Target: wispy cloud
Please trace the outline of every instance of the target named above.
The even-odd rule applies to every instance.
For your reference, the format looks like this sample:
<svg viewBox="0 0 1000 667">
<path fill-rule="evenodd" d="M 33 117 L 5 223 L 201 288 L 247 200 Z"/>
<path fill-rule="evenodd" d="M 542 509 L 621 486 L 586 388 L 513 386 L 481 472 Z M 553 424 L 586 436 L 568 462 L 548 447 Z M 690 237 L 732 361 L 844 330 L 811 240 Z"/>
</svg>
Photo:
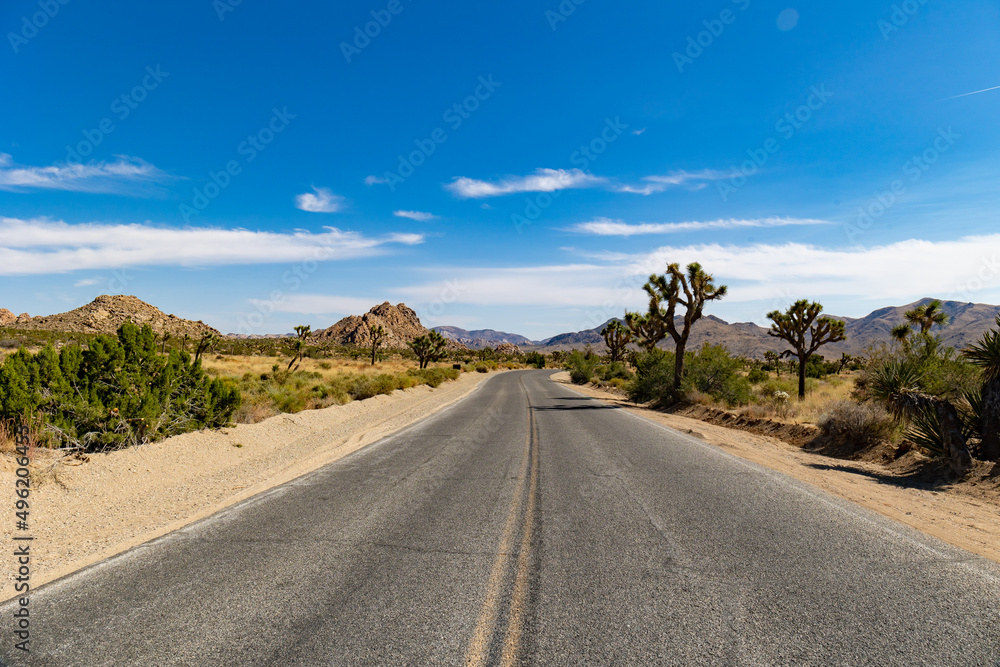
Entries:
<svg viewBox="0 0 1000 667">
<path fill-rule="evenodd" d="M 74 283 L 74 287 L 82 287 L 91 286 L 99 284 L 102 280 L 95 278 L 88 279 L 83 279 L 78 281 Z"/>
<path fill-rule="evenodd" d="M 265 306 L 278 312 L 289 313 L 323 315 L 336 315 L 359 314 L 366 312 L 373 306 L 385 300 L 374 297 L 370 299 L 332 295 L 310 294 L 288 294 L 280 302 L 264 301 L 253 299 L 249 300 L 251 304 Z"/>
<path fill-rule="evenodd" d="M 578 169 L 549 169 L 543 168 L 530 175 L 524 176 L 512 176 L 496 181 L 486 181 L 460 177 L 445 185 L 445 189 L 462 198 L 485 198 L 525 192 L 550 192 L 566 189 L 594 187 L 605 183 L 606 179 L 594 176 Z"/>
<path fill-rule="evenodd" d="M 648 195 L 665 191 L 669 189 L 680 187 L 687 187 L 691 189 L 702 189 L 710 182 L 728 178 L 731 173 L 712 170 L 703 170 L 697 172 L 677 171 L 664 175 L 652 175 L 643 178 L 644 183 L 640 185 L 621 185 L 616 190 L 620 192 Z"/>
<path fill-rule="evenodd" d="M 341 210 L 345 201 L 344 197 L 334 194 L 330 189 L 313 187 L 314 193 L 305 193 L 296 196 L 295 200 L 297 208 L 304 211 L 318 213 L 333 213 Z"/>
<path fill-rule="evenodd" d="M 1000 89 L 1000 85 L 984 89 L 970 92 L 945 98 L 947 100 L 960 98 Z"/>
<path fill-rule="evenodd" d="M 140 194 L 157 190 L 150 186 L 170 180 L 170 176 L 143 160 L 126 156 L 116 156 L 115 162 L 93 162 L 86 164 L 61 163 L 48 166 L 33 166 L 17 165 L 9 154 L 0 153 L 0 189 L 10 191 L 51 190 L 97 193 Z"/>
<path fill-rule="evenodd" d="M 592 221 L 576 224 L 566 231 L 604 236 L 622 236 L 627 237 L 635 235 L 663 234 L 720 229 L 755 228 L 768 228 L 790 226 L 821 225 L 830 223 L 822 220 L 772 217 L 761 219 L 722 219 L 711 221 L 690 221 L 670 223 L 646 223 L 628 224 L 621 220 L 605 218 L 598 218 Z"/>
<path fill-rule="evenodd" d="M 314 260 L 340 260 L 384 254 L 394 245 L 414 245 L 424 242 L 422 234 L 396 234 L 374 237 L 330 227 L 319 233 L 300 231 L 289 233 L 253 231 L 243 229 L 158 227 L 150 224 L 109 224 L 103 223 L 73 224 L 45 219 L 28 220 L 0 218 L 0 275 L 31 275 L 61 273 L 77 270 L 146 266 L 187 266 L 194 267 L 280 263 Z"/>
<path fill-rule="evenodd" d="M 369 186 L 377 184 L 383 184 L 387 183 L 387 179 L 373 175 L 369 175 L 364 179 L 364 183 Z"/>
<path fill-rule="evenodd" d="M 402 210 L 398 210 L 393 213 L 394 216 L 398 217 L 411 219 L 417 221 L 424 222 L 436 219 L 439 217 L 437 216 L 426 212 Z"/>
</svg>

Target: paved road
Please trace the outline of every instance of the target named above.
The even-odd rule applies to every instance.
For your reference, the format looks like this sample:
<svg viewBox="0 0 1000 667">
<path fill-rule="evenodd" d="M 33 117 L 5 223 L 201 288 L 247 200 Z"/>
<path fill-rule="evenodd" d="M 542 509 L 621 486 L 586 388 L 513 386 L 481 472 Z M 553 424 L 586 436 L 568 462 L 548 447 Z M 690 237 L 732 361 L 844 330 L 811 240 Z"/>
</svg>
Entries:
<svg viewBox="0 0 1000 667">
<path fill-rule="evenodd" d="M 419 665 L 499 664 L 766 665 L 773 664 L 994 665 L 1000 656 L 1000 567 L 787 478 L 554 384 L 543 370 L 500 374 L 452 408 L 305 477 L 36 592 L 32 600 L 32 655 L 30 665 Z M 11 660 L 11 607 L 0 615 L 2 651 Z"/>
</svg>

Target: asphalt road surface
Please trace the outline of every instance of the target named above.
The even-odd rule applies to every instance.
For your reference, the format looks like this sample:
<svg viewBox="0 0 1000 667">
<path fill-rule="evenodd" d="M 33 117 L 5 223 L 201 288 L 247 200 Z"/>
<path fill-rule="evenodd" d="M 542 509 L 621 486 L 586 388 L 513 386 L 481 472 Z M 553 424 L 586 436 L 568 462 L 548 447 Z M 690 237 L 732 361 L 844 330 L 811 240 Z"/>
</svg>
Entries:
<svg viewBox="0 0 1000 667">
<path fill-rule="evenodd" d="M 0 651 L 8 663 L 38 665 L 419 665 L 581 664 L 596 665 L 997 665 L 1000 658 L 1000 567 L 796 481 L 552 383 L 547 370 L 498 374 L 457 405 L 315 472 L 39 590 L 31 597 L 30 658 L 14 650 L 12 605 L 0 609 Z"/>
</svg>

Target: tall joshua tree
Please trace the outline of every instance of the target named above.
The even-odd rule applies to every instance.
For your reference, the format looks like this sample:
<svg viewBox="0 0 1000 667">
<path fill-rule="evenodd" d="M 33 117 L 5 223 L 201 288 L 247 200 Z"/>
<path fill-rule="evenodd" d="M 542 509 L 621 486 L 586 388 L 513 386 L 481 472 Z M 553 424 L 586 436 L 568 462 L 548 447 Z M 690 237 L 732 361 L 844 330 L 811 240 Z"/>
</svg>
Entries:
<svg viewBox="0 0 1000 667">
<path fill-rule="evenodd" d="M 775 310 L 766 315 L 772 322 L 769 335 L 780 338 L 788 342 L 795 349 L 784 353 L 797 356 L 799 364 L 799 385 L 798 392 L 800 400 L 805 398 L 805 387 L 806 367 L 809 357 L 825 344 L 845 340 L 845 323 L 828 317 L 819 317 L 823 307 L 817 302 L 811 302 L 803 299 L 794 302 L 785 313 Z"/>
<path fill-rule="evenodd" d="M 982 397 L 980 419 L 981 451 L 983 458 L 993 461 L 1000 460 L 1000 331 L 992 329 L 983 334 L 979 341 L 962 352 L 963 356 L 982 369 L 983 375 Z M 1000 316 L 995 322 L 1000 329 Z"/>
<path fill-rule="evenodd" d="M 677 263 L 672 263 L 667 268 L 667 272 L 662 275 L 652 274 L 643 288 L 651 298 L 649 317 L 659 321 L 675 342 L 675 358 L 674 389 L 679 391 L 683 374 L 684 354 L 692 325 L 702 317 L 705 302 L 722 299 L 727 292 L 727 285 L 715 286 L 713 276 L 704 272 L 700 264 L 694 263 L 689 264 L 683 273 Z M 683 306 L 684 310 L 681 328 L 678 329 L 675 315 L 678 305 Z"/>
<path fill-rule="evenodd" d="M 909 323 L 919 326 L 921 334 L 927 334 L 933 325 L 937 325 L 944 326 L 948 321 L 948 315 L 942 309 L 942 303 L 938 300 L 932 300 L 926 304 L 919 306 L 903 314 Z"/>
<path fill-rule="evenodd" d="M 294 327 L 296 334 L 296 338 L 293 343 L 293 355 L 286 370 L 291 370 L 293 365 L 297 362 L 301 363 L 304 354 L 305 342 L 311 332 L 311 325 L 299 325 Z M 299 367 L 296 364 L 296 369 Z"/>
<path fill-rule="evenodd" d="M 369 330 L 371 337 L 371 365 L 374 366 L 376 362 L 376 355 L 382 341 L 387 335 L 384 329 L 381 325 L 371 325 Z"/>
<path fill-rule="evenodd" d="M 631 331 L 618 320 L 612 320 L 605 328 L 602 334 L 612 362 L 618 362 L 623 360 L 626 347 L 632 340 Z"/>
</svg>

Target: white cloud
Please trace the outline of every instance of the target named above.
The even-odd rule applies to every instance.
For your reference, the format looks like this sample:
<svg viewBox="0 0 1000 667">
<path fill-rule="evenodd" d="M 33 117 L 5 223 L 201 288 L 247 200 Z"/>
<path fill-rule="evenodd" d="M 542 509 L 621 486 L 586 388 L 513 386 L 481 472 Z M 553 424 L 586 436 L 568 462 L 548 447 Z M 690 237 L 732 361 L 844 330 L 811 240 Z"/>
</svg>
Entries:
<svg viewBox="0 0 1000 667">
<path fill-rule="evenodd" d="M 454 299 L 456 305 L 570 307 L 599 310 L 601 315 L 645 307 L 641 287 L 650 273 L 662 273 L 670 262 L 683 265 L 697 261 L 722 284 L 731 287 L 721 311 L 729 304 L 808 298 L 823 301 L 828 298 L 850 303 L 878 301 L 878 305 L 903 304 L 927 296 L 965 301 L 985 301 L 1000 294 L 1000 233 L 945 241 L 907 240 L 871 248 L 825 248 L 802 243 L 736 245 L 708 244 L 662 247 L 647 253 L 594 259 L 587 263 L 513 268 L 479 267 L 439 268 L 440 276 L 463 286 Z M 430 282 L 397 289 L 410 300 L 430 303 L 440 295 L 442 282 Z M 854 314 L 866 314 L 868 308 L 862 304 Z"/>
<path fill-rule="evenodd" d="M 462 198 L 484 198 L 524 192 L 549 192 L 566 189 L 594 187 L 605 183 L 606 179 L 591 175 L 578 169 L 547 169 L 543 168 L 530 175 L 524 176 L 512 176 L 493 182 L 478 180 L 465 177 L 458 177 L 452 182 L 444 185 L 445 189 Z"/>
<path fill-rule="evenodd" d="M 78 281 L 74 283 L 74 287 L 81 287 L 92 286 L 100 283 L 102 280 L 95 278 L 88 279 L 83 279 Z"/>
<path fill-rule="evenodd" d="M 364 183 L 370 186 L 376 184 L 383 184 L 387 183 L 387 179 L 373 175 L 369 175 L 364 179 Z"/>
<path fill-rule="evenodd" d="M 424 222 L 436 219 L 438 216 L 426 212 L 402 210 L 398 210 L 393 213 L 394 216 L 411 219 L 417 221 Z"/>
<path fill-rule="evenodd" d="M 304 211 L 318 213 L 333 213 L 339 211 L 343 206 L 345 199 L 326 188 L 321 188 L 313 187 L 314 193 L 305 193 L 296 196 L 295 200 L 297 208 Z"/>
<path fill-rule="evenodd" d="M 704 170 L 696 172 L 678 171 L 665 175 L 657 175 L 647 176 L 642 179 L 645 183 L 641 185 L 624 185 L 617 188 L 618 192 L 646 195 L 662 192 L 668 189 L 685 186 L 691 189 L 701 189 L 707 186 L 707 182 L 728 178 L 732 174 L 713 170 Z"/>
<path fill-rule="evenodd" d="M 279 302 L 265 301 L 251 299 L 250 304 L 264 306 L 272 308 L 277 312 L 318 315 L 334 315 L 363 314 L 379 303 L 386 300 L 373 297 L 369 299 L 350 297 L 314 294 L 288 294 Z"/>
<path fill-rule="evenodd" d="M 790 226 L 832 224 L 826 221 L 813 219 L 782 218 L 776 217 L 761 219 L 721 219 L 713 221 L 689 221 L 673 223 L 647 223 L 629 224 L 624 221 L 600 217 L 588 222 L 580 223 L 570 227 L 567 231 L 604 236 L 622 236 L 627 237 L 635 235 L 662 234 L 719 229 L 754 228 L 768 228 Z"/>
<path fill-rule="evenodd" d="M 103 223 L 73 224 L 45 219 L 27 220 L 0 218 L 0 275 L 30 275 L 61 273 L 77 270 L 145 266 L 207 266 L 281 263 L 311 260 L 337 260 L 371 256 L 386 253 L 390 244 L 415 245 L 423 242 L 423 234 L 395 234 L 375 238 L 327 226 L 322 234 L 299 231 L 289 233 L 253 231 L 243 229 L 158 227 L 150 224 L 109 224 Z"/>
<path fill-rule="evenodd" d="M 148 189 L 150 185 L 169 180 L 169 176 L 154 166 L 142 160 L 125 156 L 116 156 L 117 160 L 113 162 L 93 162 L 86 164 L 58 164 L 43 167 L 33 166 L 16 166 L 10 154 L 2 153 L 0 157 L 0 190 L 16 191 L 37 190 L 57 190 L 98 193 L 135 193 L 136 187 Z"/>
</svg>

